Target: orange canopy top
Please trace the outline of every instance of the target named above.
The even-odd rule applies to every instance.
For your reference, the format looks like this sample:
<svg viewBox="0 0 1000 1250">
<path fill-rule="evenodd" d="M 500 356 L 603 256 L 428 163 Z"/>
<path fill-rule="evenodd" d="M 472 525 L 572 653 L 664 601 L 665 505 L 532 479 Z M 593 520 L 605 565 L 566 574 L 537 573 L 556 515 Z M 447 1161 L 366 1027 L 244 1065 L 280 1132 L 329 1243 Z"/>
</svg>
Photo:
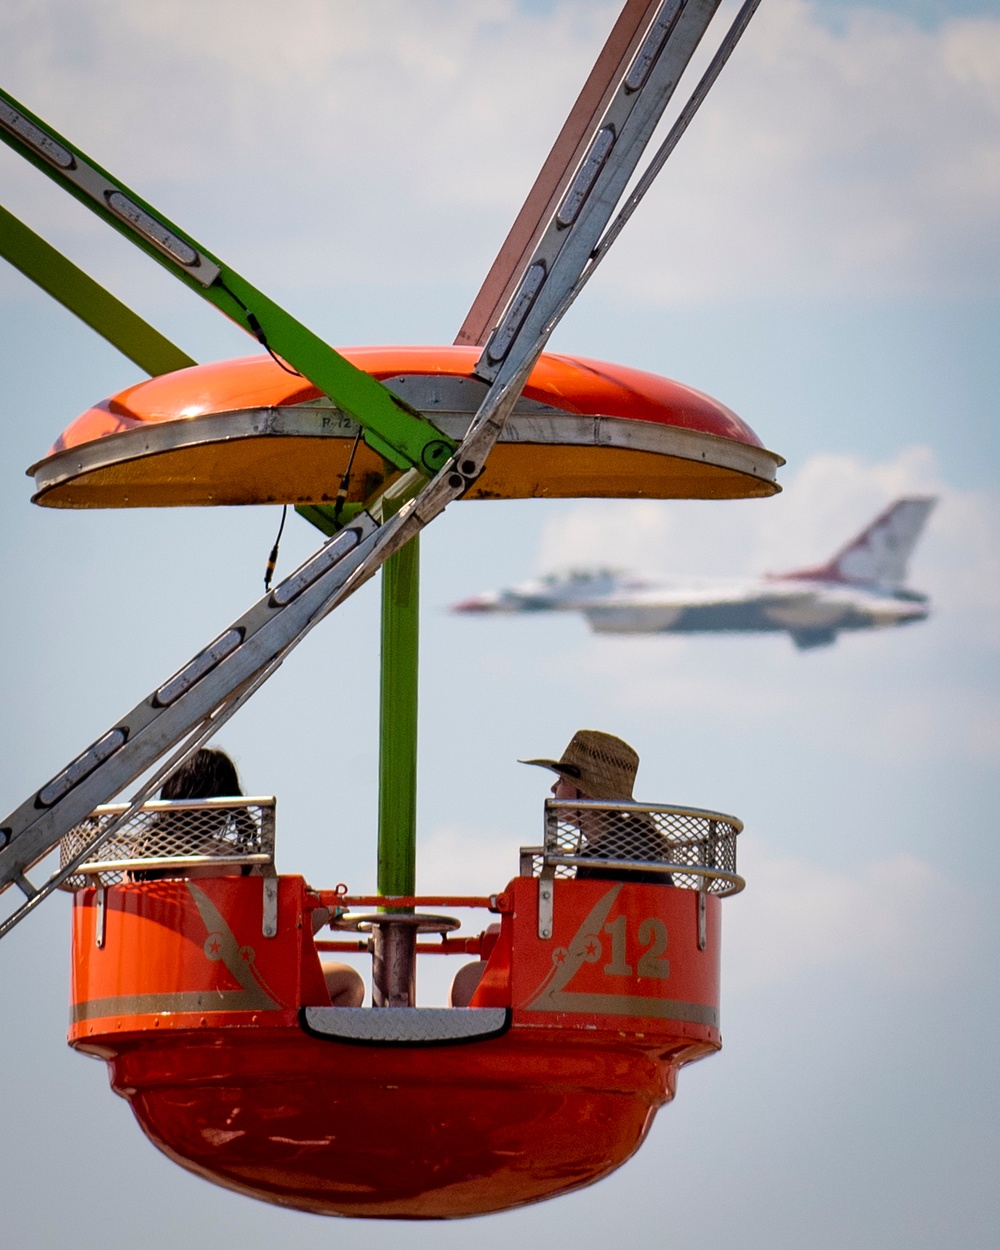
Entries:
<svg viewBox="0 0 1000 1250">
<path fill-rule="evenodd" d="M 320 503 L 332 500 L 345 470 L 358 426 L 306 380 L 289 373 L 265 355 L 188 368 L 144 381 L 89 409 L 68 427 L 45 458 L 29 469 L 37 481 L 36 502 L 58 507 L 110 507 L 266 503 Z M 764 449 L 754 432 L 731 410 L 706 395 L 674 381 L 623 366 L 546 353 L 539 360 L 484 473 L 465 498 L 573 497 L 738 497 L 774 494 L 780 457 Z M 461 438 L 487 389 L 472 373 L 479 353 L 475 347 L 367 347 L 343 349 L 342 355 L 386 384 L 453 438 Z M 362 501 L 376 489 L 388 472 L 382 459 L 362 443 L 352 466 L 349 498 Z"/>
</svg>

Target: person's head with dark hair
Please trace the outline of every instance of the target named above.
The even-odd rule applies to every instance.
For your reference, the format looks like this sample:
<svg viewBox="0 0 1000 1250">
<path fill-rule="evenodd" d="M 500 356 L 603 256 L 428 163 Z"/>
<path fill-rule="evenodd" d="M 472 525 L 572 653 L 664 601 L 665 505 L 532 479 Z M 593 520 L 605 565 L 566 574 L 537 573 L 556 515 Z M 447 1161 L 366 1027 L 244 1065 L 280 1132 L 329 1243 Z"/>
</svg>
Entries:
<svg viewBox="0 0 1000 1250">
<path fill-rule="evenodd" d="M 216 748 L 201 748 L 173 773 L 164 783 L 159 794 L 162 800 L 178 800 L 241 796 L 242 792 L 235 764 L 225 752 Z"/>
</svg>

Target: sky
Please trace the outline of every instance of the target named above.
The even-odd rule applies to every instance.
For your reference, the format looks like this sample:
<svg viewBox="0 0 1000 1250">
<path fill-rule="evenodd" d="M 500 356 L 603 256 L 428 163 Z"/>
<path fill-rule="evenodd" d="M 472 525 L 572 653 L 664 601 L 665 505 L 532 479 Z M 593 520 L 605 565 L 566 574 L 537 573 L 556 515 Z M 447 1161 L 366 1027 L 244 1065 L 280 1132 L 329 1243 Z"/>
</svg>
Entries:
<svg viewBox="0 0 1000 1250">
<path fill-rule="evenodd" d="M 724 903 L 722 1054 L 685 1071 L 640 1153 L 614 1176 L 581 1193 L 467 1225 L 333 1223 L 234 1196 L 176 1168 L 146 1141 L 102 1068 L 66 1048 L 69 899 L 59 895 L 0 945 L 5 1244 L 19 1247 L 166 1250 L 179 1244 L 328 1246 L 499 1247 L 518 1241 L 584 1250 L 635 1240 L 767 1250 L 983 1250 L 996 1244 L 997 936 L 996 782 L 1000 727 L 1000 493 L 997 489 L 1000 271 L 1000 20 L 987 0 L 894 0 L 886 5 L 764 0 L 750 30 L 645 204 L 552 341 L 553 348 L 678 377 L 732 406 L 787 463 L 779 497 L 739 502 L 568 501 L 456 504 L 423 535 L 419 887 L 425 891 L 493 892 L 516 871 L 518 844 L 537 841 L 546 781 L 516 758 L 557 754 L 579 726 L 619 733 L 641 752 L 637 794 L 739 815 L 745 893 Z M 0 11 L 0 83 L 333 344 L 450 342 L 615 16 L 615 4 L 561 0 L 286 0 L 8 1 Z M 10 811 L 254 601 L 279 518 L 276 508 L 68 513 L 32 507 L 26 469 L 82 409 L 140 379 L 135 368 L 9 267 L 0 268 L 0 514 L 5 558 L 0 799 Z M 595 637 L 574 617 L 492 620 L 448 615 L 449 602 L 562 566 L 594 561 L 682 579 L 778 571 L 824 559 L 900 493 L 938 495 L 910 580 L 934 599 L 931 619 L 905 630 L 865 633 L 801 655 L 785 637 Z M 247 792 L 278 795 L 278 864 L 322 886 L 374 887 L 378 594 L 372 583 L 318 628 L 218 738 L 238 761 Z M 6 148 L 0 151 L 0 201 L 201 361 L 251 353 L 256 346 Z M 285 573 L 317 545 L 316 533 L 296 518 L 281 545 Z M 421 1002 L 443 1001 L 442 970 L 420 975 Z"/>
</svg>

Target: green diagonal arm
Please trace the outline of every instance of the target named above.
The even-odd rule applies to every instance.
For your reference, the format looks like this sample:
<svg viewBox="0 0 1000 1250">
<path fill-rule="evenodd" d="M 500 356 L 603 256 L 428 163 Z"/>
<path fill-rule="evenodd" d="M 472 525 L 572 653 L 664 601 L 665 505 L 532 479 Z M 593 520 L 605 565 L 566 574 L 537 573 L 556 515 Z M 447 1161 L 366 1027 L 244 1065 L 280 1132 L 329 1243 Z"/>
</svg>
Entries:
<svg viewBox="0 0 1000 1250">
<path fill-rule="evenodd" d="M 0 205 L 0 254 L 26 276 L 61 303 L 146 373 L 154 376 L 193 366 L 196 362 L 179 348 Z"/>
<path fill-rule="evenodd" d="M 433 475 L 445 462 L 458 445 L 363 371 L 354 366 L 248 282 L 8 95 L 0 90 L 0 138 L 168 270 L 295 369 L 364 427 L 366 443 L 401 468 L 415 467 Z"/>
</svg>

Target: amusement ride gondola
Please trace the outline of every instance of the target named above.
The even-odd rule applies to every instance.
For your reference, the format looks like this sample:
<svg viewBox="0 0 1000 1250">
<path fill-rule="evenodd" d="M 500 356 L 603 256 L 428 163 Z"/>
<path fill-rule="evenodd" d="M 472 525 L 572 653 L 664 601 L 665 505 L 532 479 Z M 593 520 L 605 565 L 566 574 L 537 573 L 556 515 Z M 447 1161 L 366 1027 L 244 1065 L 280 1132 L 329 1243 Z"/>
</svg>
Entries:
<svg viewBox="0 0 1000 1250">
<path fill-rule="evenodd" d="M 652 162 L 623 200 L 644 149 L 719 0 L 628 1 L 453 347 L 367 347 L 336 352 L 12 98 L 0 92 L 0 137 L 258 340 L 266 355 L 199 366 L 5 213 L 3 253 L 152 375 L 80 416 L 33 468 L 40 505 L 67 508 L 290 504 L 327 535 L 322 547 L 0 823 L 0 888 L 19 887 L 24 899 L 0 927 L 0 936 L 60 887 L 74 892 L 70 1045 L 107 1060 L 113 1082 L 152 1141 L 180 1165 L 236 1191 L 312 1212 L 368 1217 L 451 1218 L 507 1209 L 594 1182 L 637 1150 L 657 1109 L 673 1096 L 678 1068 L 719 1049 L 720 898 L 743 887 L 734 859 L 739 820 L 717 812 L 620 801 L 548 800 L 542 845 L 522 848 L 519 874 L 489 897 L 426 898 L 415 895 L 417 534 L 452 501 L 544 497 L 736 498 L 774 494 L 779 461 L 727 407 L 680 384 L 632 369 L 543 351 L 553 329 L 611 245 L 707 92 L 757 6 L 747 2 Z M 276 872 L 274 800 L 251 797 L 158 802 L 151 797 L 269 677 L 299 640 L 380 568 L 384 569 L 378 895 L 359 898 Z M 413 993 L 416 959 L 433 953 L 476 957 L 483 973 L 466 1007 L 418 1007 Z M 604 878 L 575 873 L 602 824 L 626 817 L 655 831 L 662 854 L 627 855 L 620 847 Z M 372 1007 L 331 1006 L 320 956 L 362 949 L 372 951 Z M 465 936 L 442 909 L 483 908 L 484 930 Z M 61 866 L 39 885 L 26 874 L 58 846 Z"/>
</svg>

